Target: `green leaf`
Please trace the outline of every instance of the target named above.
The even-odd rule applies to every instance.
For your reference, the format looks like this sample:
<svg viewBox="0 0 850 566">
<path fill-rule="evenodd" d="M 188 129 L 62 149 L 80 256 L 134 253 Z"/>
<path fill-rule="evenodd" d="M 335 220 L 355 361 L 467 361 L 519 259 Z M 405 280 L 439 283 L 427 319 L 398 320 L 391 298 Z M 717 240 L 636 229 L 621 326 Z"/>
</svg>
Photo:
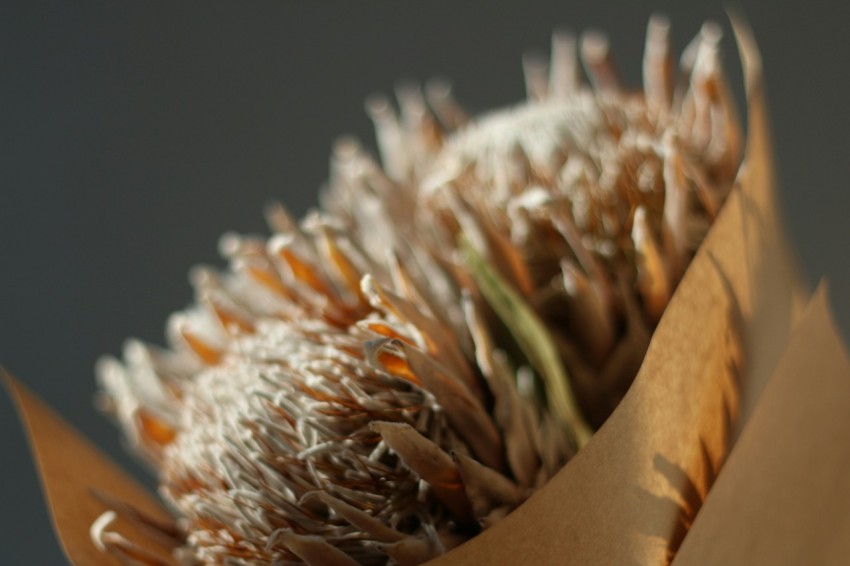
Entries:
<svg viewBox="0 0 850 566">
<path fill-rule="evenodd" d="M 523 299 L 478 252 L 467 239 L 462 237 L 460 243 L 467 267 L 485 299 L 510 332 L 524 354 L 543 379 L 548 407 L 551 413 L 557 417 L 569 428 L 579 448 L 583 447 L 592 435 L 592 431 L 583 418 L 575 398 L 566 369 L 547 328 L 530 306 Z"/>
</svg>

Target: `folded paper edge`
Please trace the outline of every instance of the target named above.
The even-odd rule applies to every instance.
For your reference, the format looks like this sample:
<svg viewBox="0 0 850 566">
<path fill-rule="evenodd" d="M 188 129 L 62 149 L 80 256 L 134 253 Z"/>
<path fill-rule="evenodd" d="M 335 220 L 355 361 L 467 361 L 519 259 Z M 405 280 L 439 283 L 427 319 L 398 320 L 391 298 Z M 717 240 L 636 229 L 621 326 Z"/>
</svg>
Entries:
<svg viewBox="0 0 850 566">
<path fill-rule="evenodd" d="M 742 391 L 741 406 L 736 435 L 740 434 L 770 377 L 782 352 L 811 297 L 811 291 L 803 279 L 787 235 L 778 193 L 779 185 L 776 171 L 761 55 L 751 27 L 739 10 L 729 10 L 729 16 L 742 65 L 747 104 L 747 130 L 745 154 L 737 182 L 742 188 L 743 207 L 742 225 L 750 288 L 750 322 L 744 337 L 747 350 L 748 375 Z"/>
<path fill-rule="evenodd" d="M 847 473 L 850 451 L 846 444 L 835 444 L 830 432 L 843 431 L 845 441 L 850 433 L 850 351 L 836 325 L 826 280 L 822 280 L 807 307 L 748 425 L 743 431 L 703 508 L 685 539 L 673 565 L 745 563 L 752 564 L 801 563 L 842 564 L 850 551 L 850 513 L 846 505 L 850 498 L 850 485 L 839 478 Z M 815 464 L 812 457 L 818 453 L 829 458 L 832 465 Z M 782 520 L 793 513 L 794 522 Z"/>
<path fill-rule="evenodd" d="M 0 367 L 3 384 L 13 402 L 27 436 L 53 527 L 65 555 L 72 564 L 84 564 L 94 566 L 115 564 L 114 559 L 96 549 L 89 536 L 89 529 L 94 520 L 108 508 L 97 500 L 90 490 L 95 487 L 131 505 L 164 522 L 171 521 L 170 517 L 157 500 L 133 478 L 110 459 L 7 370 Z M 97 484 L 89 486 L 88 479 Z"/>
</svg>

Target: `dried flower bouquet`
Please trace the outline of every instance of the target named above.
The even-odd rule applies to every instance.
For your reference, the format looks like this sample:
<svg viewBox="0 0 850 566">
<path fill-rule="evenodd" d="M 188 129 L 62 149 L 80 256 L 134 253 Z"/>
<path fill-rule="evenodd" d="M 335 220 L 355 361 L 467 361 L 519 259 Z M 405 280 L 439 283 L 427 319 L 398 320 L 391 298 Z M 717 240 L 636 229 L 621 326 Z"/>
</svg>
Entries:
<svg viewBox="0 0 850 566">
<path fill-rule="evenodd" d="M 624 555 L 656 561 L 672 559 L 729 450 L 733 424 L 748 402 L 732 377 L 743 370 L 742 343 L 749 345 L 747 379 L 765 381 L 791 328 L 775 325 L 754 291 L 778 273 L 787 280 L 774 288 L 788 318 L 799 293 L 771 204 L 772 179 L 764 123 L 757 55 L 745 30 L 740 32 L 751 99 L 747 148 L 719 60 L 719 27 L 706 24 L 674 70 L 666 20 L 655 17 L 649 23 L 643 63 L 644 89 L 631 92 L 620 83 L 606 37 L 596 34 L 554 36 L 551 63 L 524 60 L 528 100 L 514 107 L 470 119 L 443 82 L 398 90 L 399 113 L 381 96 L 366 102 L 378 135 L 380 162 L 349 138 L 337 143 L 322 208 L 297 222 L 279 205 L 266 211 L 274 234 L 267 240 L 228 234 L 220 241 L 228 270 L 195 269 L 196 303 L 168 320 L 168 349 L 130 341 L 121 361 L 107 357 L 98 364 L 101 404 L 120 424 L 131 446 L 155 467 L 170 520 L 124 493 L 97 492 L 107 508 L 90 526 L 94 546 L 128 564 L 418 564 L 433 559 L 497 524 L 552 479 L 610 418 L 598 439 L 547 488 L 555 505 L 576 505 L 561 518 L 576 534 L 589 532 L 624 501 L 595 494 L 580 496 L 581 486 L 677 494 L 701 472 L 697 501 L 658 536 L 664 544 L 627 540 Z M 669 514 L 640 502 L 608 524 L 615 529 L 670 524 Z M 577 559 L 600 557 L 604 534 L 598 529 L 573 549 Z M 120 516 L 133 527 L 147 527 L 148 539 L 125 537 L 113 523 Z M 537 498 L 508 519 L 518 532 L 536 523 L 526 518 Z M 468 558 L 483 546 L 466 545 L 446 561 Z M 699 323 L 703 336 L 683 327 Z M 685 479 L 663 474 L 678 469 Z M 591 84 L 579 77 L 582 64 Z"/>
</svg>

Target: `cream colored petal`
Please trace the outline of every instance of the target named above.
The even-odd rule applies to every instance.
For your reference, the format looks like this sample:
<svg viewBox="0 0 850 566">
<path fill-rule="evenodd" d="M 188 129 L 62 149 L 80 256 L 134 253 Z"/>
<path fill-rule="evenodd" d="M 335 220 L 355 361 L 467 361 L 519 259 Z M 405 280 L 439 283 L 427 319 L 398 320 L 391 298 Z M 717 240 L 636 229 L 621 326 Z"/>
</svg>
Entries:
<svg viewBox="0 0 850 566">
<path fill-rule="evenodd" d="M 515 483 L 500 473 L 463 454 L 455 453 L 452 456 L 457 466 L 467 494 L 472 504 L 476 517 L 480 518 L 495 506 L 500 505 L 517 506 L 523 499 L 521 491 Z"/>
<path fill-rule="evenodd" d="M 442 553 L 438 546 L 434 541 L 426 537 L 408 537 L 396 543 L 379 545 L 379 549 L 385 553 L 400 566 L 419 566 Z"/>
<path fill-rule="evenodd" d="M 464 492 L 459 473 L 451 457 L 435 444 L 423 436 L 409 425 L 401 423 L 373 422 L 369 428 L 378 433 L 394 452 L 433 489 L 434 493 L 460 521 L 471 519 L 470 503 Z"/>
<path fill-rule="evenodd" d="M 302 497 L 301 502 L 313 499 L 318 499 L 354 526 L 368 534 L 378 541 L 385 542 L 396 542 L 408 537 L 388 526 L 378 519 L 323 491 L 314 491 L 306 494 Z"/>
<path fill-rule="evenodd" d="M 284 544 L 286 548 L 301 559 L 309 566 L 357 566 L 358 562 L 353 559 L 347 554 L 328 543 L 323 537 L 308 535 L 298 535 L 284 528 L 273 533 L 269 538 L 269 545 L 279 542 Z"/>
<path fill-rule="evenodd" d="M 421 383 L 424 389 L 434 395 L 438 402 L 444 409 L 449 420 L 459 435 L 467 442 L 478 457 L 494 468 L 502 469 L 504 465 L 503 447 L 499 433 L 491 418 L 481 404 L 458 379 L 453 377 L 446 369 L 439 366 L 432 358 L 410 345 L 398 340 L 381 340 L 367 344 L 367 356 L 380 366 L 379 353 L 386 352 L 393 356 L 393 351 L 401 351 L 410 371 Z"/>
</svg>

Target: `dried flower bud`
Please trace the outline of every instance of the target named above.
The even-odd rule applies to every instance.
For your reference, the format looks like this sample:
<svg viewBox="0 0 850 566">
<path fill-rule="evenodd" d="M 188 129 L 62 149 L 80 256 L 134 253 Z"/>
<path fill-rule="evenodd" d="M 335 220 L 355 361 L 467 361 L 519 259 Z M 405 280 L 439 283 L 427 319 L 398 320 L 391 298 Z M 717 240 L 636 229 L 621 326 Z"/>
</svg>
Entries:
<svg viewBox="0 0 850 566">
<path fill-rule="evenodd" d="M 556 34 L 551 65 L 525 60 L 529 102 L 470 121 L 444 82 L 429 84 L 425 95 L 409 85 L 398 91 L 399 114 L 385 98 L 370 98 L 366 107 L 376 123 L 381 165 L 346 138 L 336 145 L 323 209 L 298 223 L 277 205 L 267 212 L 274 234 L 268 241 L 226 234 L 220 248 L 231 264 L 228 270 L 195 269 L 196 305 L 169 320 L 169 350 L 130 342 L 122 363 L 107 358 L 98 367 L 104 405 L 117 417 L 133 445 L 157 467 L 162 494 L 178 514 L 186 534 L 180 553 L 188 560 L 212 564 L 279 564 L 420 563 L 456 545 L 507 514 L 558 471 L 614 408 L 640 366 L 650 335 L 684 269 L 731 186 L 740 156 L 740 133 L 719 65 L 716 28 L 707 25 L 685 54 L 681 75 L 673 77 L 667 23 L 654 17 L 648 30 L 643 93 L 622 88 L 606 38 L 596 33 L 583 36 L 579 49 L 593 88 L 579 82 L 575 39 Z"/>
</svg>

